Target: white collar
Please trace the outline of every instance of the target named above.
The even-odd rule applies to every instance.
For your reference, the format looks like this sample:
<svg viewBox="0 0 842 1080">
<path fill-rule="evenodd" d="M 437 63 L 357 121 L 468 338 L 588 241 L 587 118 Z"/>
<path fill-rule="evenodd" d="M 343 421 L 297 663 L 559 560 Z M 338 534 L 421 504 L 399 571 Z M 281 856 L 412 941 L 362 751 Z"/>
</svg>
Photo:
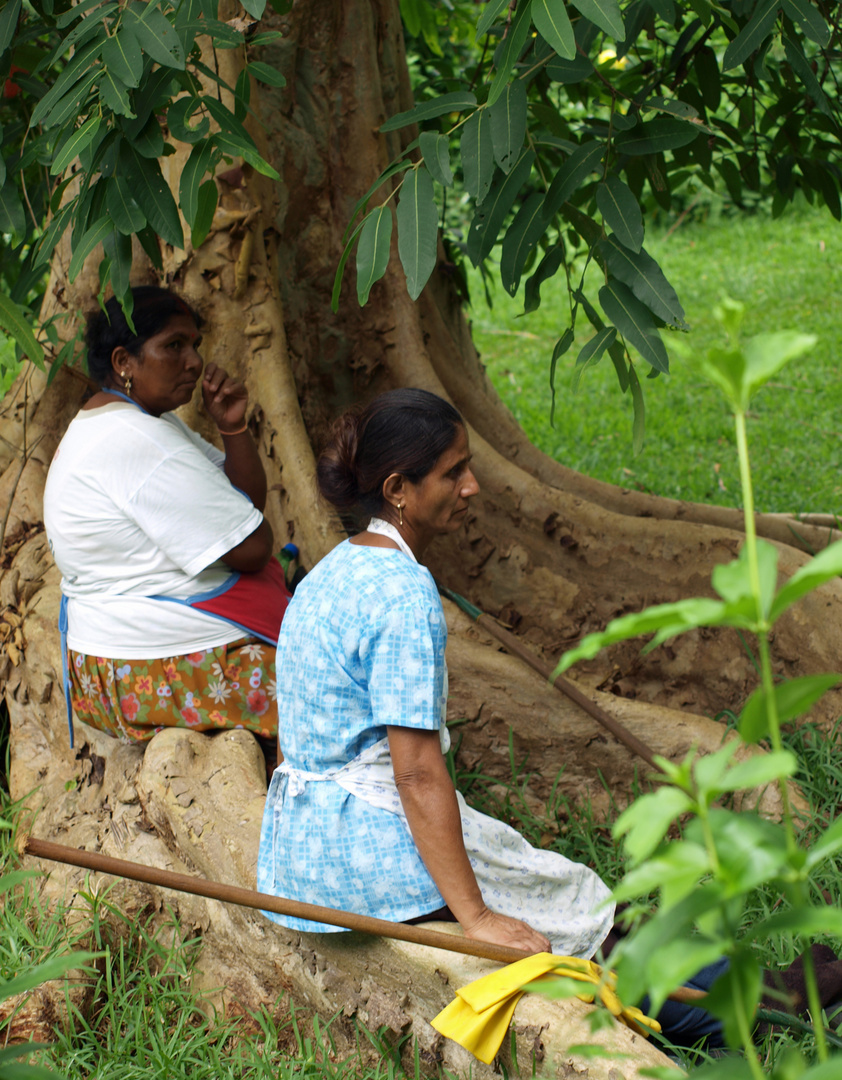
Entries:
<svg viewBox="0 0 842 1080">
<path fill-rule="evenodd" d="M 411 549 L 398 530 L 396 526 L 380 518 L 373 517 L 370 521 L 366 531 L 376 534 L 387 536 L 396 542 L 401 550 L 410 558 L 417 563 L 417 559 Z"/>
</svg>

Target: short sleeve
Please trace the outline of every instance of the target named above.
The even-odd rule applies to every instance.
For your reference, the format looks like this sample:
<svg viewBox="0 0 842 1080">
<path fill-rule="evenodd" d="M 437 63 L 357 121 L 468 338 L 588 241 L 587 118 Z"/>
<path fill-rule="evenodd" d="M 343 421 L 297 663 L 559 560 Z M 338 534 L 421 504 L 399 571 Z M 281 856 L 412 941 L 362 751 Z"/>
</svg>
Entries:
<svg viewBox="0 0 842 1080">
<path fill-rule="evenodd" d="M 372 718 L 375 724 L 437 730 L 441 723 L 443 694 L 445 630 L 441 611 L 417 603 L 395 605 L 376 622 L 369 642 L 361 643 L 360 655 L 368 674 Z"/>
<path fill-rule="evenodd" d="M 183 437 L 193 443 L 212 464 L 221 469 L 225 466 L 225 453 L 209 442 L 183 422 L 175 413 L 164 413 L 161 419 L 167 421 L 181 433 Z"/>
<path fill-rule="evenodd" d="M 246 496 L 235 489 L 222 470 L 217 467 L 196 446 L 187 446 L 168 455 L 151 471 L 124 503 L 124 510 L 143 532 L 179 567 L 188 575 L 193 576 L 210 565 L 252 533 L 262 522 L 263 516 Z"/>
</svg>

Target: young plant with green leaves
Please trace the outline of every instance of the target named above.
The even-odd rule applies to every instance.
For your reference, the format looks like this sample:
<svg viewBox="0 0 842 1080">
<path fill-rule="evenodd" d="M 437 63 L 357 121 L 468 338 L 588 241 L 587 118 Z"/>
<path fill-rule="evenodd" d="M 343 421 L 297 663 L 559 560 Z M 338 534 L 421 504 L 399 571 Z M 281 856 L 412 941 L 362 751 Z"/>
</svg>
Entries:
<svg viewBox="0 0 842 1080">
<path fill-rule="evenodd" d="M 842 573 L 842 541 L 828 547 L 778 587 L 778 548 L 756 537 L 745 418 L 753 393 L 783 367 L 812 348 L 814 337 L 796 332 L 769 333 L 740 341 L 741 305 L 726 301 L 713 313 L 729 337 L 726 345 L 686 358 L 722 391 L 734 416 L 745 512 L 746 542 L 736 560 L 717 567 L 711 579 L 716 596 L 660 605 L 612 621 L 602 633 L 590 634 L 560 659 L 557 674 L 615 642 L 651 633 L 647 651 L 689 630 L 709 626 L 730 626 L 756 636 L 761 682 L 744 706 L 736 726 L 740 737 L 706 758 L 691 751 L 679 765 L 659 758 L 661 786 L 633 802 L 616 821 L 614 835 L 624 838 L 629 870 L 613 894 L 617 901 L 636 902 L 635 914 L 648 912 L 650 895 L 658 893 L 658 908 L 615 953 L 619 996 L 634 1002 L 647 992 L 656 1012 L 670 991 L 721 955 L 730 958 L 730 969 L 714 986 L 706 1005 L 722 1020 L 727 1044 L 744 1049 L 744 1060 L 702 1067 L 699 1076 L 759 1079 L 765 1075 L 753 1041 L 754 1018 L 764 988 L 757 943 L 791 934 L 797 950 L 804 952 L 804 972 L 819 1064 L 780 1062 L 772 1076 L 827 1080 L 842 1066 L 842 1056 L 830 1060 L 809 946 L 816 937 L 842 938 L 842 913 L 827 904 L 816 904 L 810 880 L 819 868 L 842 849 L 842 817 L 835 821 L 807 846 L 798 840 L 787 784 L 798 768 L 795 756 L 782 745 L 781 724 L 805 714 L 828 689 L 842 680 L 839 674 L 817 674 L 787 681 L 775 680 L 768 642 L 777 619 L 809 592 Z M 727 808 L 727 800 L 734 792 L 774 783 L 779 784 L 784 811 L 780 823 Z M 748 896 L 761 887 L 778 889 L 784 905 L 746 930 L 743 918 Z M 736 759 L 741 743 L 752 745 L 767 740 L 770 752 Z M 672 839 L 675 824 L 689 818 L 678 839 Z"/>
</svg>

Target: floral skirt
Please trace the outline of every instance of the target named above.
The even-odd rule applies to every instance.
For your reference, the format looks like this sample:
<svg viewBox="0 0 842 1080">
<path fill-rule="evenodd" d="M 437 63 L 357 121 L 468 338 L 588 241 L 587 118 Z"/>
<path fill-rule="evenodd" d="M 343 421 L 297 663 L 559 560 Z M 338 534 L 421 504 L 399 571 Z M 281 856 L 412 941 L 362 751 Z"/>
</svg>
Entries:
<svg viewBox="0 0 842 1080">
<path fill-rule="evenodd" d="M 80 720 L 111 735 L 129 741 L 147 741 L 164 727 L 189 727 L 199 731 L 244 728 L 263 738 L 276 737 L 278 725 L 275 673 L 275 650 L 249 636 L 213 649 L 168 658 L 137 660 L 96 657 L 69 651 L 72 708 Z"/>
</svg>

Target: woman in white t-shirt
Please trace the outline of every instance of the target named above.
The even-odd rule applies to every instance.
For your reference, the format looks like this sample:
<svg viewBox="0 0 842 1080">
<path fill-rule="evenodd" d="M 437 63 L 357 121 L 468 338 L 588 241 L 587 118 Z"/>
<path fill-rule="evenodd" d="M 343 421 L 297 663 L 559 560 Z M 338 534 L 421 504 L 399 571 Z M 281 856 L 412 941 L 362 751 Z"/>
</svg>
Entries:
<svg viewBox="0 0 842 1080">
<path fill-rule="evenodd" d="M 267 491 L 264 471 L 246 423 L 247 390 L 213 362 L 204 367 L 200 352 L 202 318 L 176 294 L 154 287 L 133 288 L 132 327 L 115 298 L 89 317 L 86 335 L 89 371 L 101 388 L 87 401 L 69 427 L 51 465 L 45 492 L 45 523 L 51 549 L 62 574 L 62 619 L 66 691 L 72 746 L 72 716 L 125 740 L 147 740 L 164 726 L 189 726 L 201 731 L 242 726 L 274 742 L 278 733 L 273 646 L 289 596 L 281 566 L 272 557 L 273 535 L 263 513 Z M 189 401 L 200 379 L 206 413 L 216 425 L 224 447 L 223 453 L 189 429 L 172 411 Z"/>
</svg>

